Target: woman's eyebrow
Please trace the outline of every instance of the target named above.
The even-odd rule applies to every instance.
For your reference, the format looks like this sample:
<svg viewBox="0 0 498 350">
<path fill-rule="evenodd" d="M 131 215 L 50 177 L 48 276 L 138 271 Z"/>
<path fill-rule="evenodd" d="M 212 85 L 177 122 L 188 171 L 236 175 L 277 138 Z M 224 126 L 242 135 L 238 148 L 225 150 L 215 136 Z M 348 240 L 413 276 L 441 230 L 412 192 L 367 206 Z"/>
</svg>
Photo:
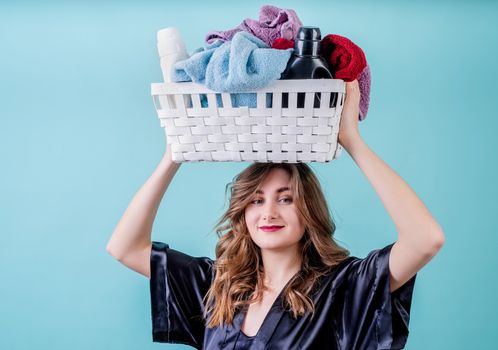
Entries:
<svg viewBox="0 0 498 350">
<path fill-rule="evenodd" d="M 280 193 L 286 191 L 290 191 L 290 188 L 288 187 L 282 187 L 278 189 L 277 188 L 276 193 Z M 256 190 L 256 193 L 259 194 L 264 194 L 264 191 L 260 190 Z"/>
</svg>

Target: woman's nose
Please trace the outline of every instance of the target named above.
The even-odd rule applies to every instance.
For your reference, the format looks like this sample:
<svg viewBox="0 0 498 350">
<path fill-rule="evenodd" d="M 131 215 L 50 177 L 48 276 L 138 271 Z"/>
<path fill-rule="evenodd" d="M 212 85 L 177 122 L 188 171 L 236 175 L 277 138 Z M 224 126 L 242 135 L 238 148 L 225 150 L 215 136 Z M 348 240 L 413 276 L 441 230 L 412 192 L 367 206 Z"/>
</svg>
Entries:
<svg viewBox="0 0 498 350">
<path fill-rule="evenodd" d="M 276 203 L 270 202 L 272 201 L 267 201 L 263 208 L 263 216 L 268 219 L 273 218 L 278 216 L 278 212 Z"/>
</svg>

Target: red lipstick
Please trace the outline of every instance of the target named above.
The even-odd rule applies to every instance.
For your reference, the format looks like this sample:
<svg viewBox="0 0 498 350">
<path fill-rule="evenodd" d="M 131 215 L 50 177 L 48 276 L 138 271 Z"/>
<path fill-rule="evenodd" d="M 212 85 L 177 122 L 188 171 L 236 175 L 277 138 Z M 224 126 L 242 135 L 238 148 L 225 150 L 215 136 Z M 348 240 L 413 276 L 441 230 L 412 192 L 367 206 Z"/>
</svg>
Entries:
<svg viewBox="0 0 498 350">
<path fill-rule="evenodd" d="M 265 232 L 274 232 L 279 230 L 285 226 L 272 225 L 270 226 L 261 226 L 260 229 Z"/>
</svg>

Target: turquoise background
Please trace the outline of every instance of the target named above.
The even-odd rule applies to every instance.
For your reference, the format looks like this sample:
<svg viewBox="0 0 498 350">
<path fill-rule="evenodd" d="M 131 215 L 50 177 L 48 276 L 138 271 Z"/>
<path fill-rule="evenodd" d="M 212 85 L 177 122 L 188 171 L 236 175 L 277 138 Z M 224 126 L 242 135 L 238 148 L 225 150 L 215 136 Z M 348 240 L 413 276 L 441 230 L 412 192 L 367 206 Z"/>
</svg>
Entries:
<svg viewBox="0 0 498 350">
<path fill-rule="evenodd" d="M 148 279 L 119 264 L 105 251 L 106 244 L 131 198 L 154 170 L 162 156 L 166 140 L 150 97 L 150 83 L 162 80 L 156 46 L 156 30 L 173 25 L 181 31 L 189 51 L 201 46 L 206 32 L 232 28 L 248 17 L 257 19 L 259 8 L 267 2 L 191 1 L 170 3 L 165 1 L 62 2 L 1 1 L 0 6 L 0 181 L 0 349 L 183 349 L 187 346 L 152 343 Z M 408 349 L 494 349 L 498 322 L 498 293 L 497 176 L 498 123 L 497 108 L 498 5 L 492 2 L 418 1 L 307 1 L 273 1 L 272 5 L 295 9 L 304 24 L 319 26 L 324 35 L 332 33 L 346 36 L 363 48 L 372 70 L 371 106 L 367 119 L 360 123 L 360 131 L 368 145 L 410 184 L 445 230 L 446 244 L 437 256 L 419 272 L 413 298 Z M 209 233 L 224 210 L 224 187 L 247 163 L 183 163 L 168 190 L 157 215 L 152 238 L 192 255 L 213 257 L 217 236 Z M 395 227 L 374 190 L 345 150 L 340 158 L 328 164 L 312 164 L 324 186 L 337 227 L 336 236 L 357 257 L 396 241 Z"/>
</svg>

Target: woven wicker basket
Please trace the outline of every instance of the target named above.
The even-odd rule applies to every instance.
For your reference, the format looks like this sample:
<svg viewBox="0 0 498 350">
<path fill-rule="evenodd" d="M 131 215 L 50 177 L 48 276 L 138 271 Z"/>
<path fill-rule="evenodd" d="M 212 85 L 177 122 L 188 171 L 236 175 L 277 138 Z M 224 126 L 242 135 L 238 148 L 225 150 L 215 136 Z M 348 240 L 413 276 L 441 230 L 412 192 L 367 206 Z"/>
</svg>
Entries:
<svg viewBox="0 0 498 350">
<path fill-rule="evenodd" d="M 151 92 L 161 125 L 165 129 L 168 144 L 172 151 L 172 157 L 175 162 L 210 161 L 232 161 L 288 163 L 311 162 L 327 162 L 339 156 L 342 148 L 337 142 L 341 114 L 345 96 L 345 81 L 338 79 L 278 80 L 267 86 L 251 93 L 254 98 L 254 105 L 246 106 L 233 106 L 233 95 L 237 92 L 223 93 L 210 90 L 203 85 L 189 82 L 173 83 L 151 83 Z M 298 106 L 298 93 L 304 100 L 304 106 Z M 283 94 L 288 105 L 281 106 Z"/>
</svg>

